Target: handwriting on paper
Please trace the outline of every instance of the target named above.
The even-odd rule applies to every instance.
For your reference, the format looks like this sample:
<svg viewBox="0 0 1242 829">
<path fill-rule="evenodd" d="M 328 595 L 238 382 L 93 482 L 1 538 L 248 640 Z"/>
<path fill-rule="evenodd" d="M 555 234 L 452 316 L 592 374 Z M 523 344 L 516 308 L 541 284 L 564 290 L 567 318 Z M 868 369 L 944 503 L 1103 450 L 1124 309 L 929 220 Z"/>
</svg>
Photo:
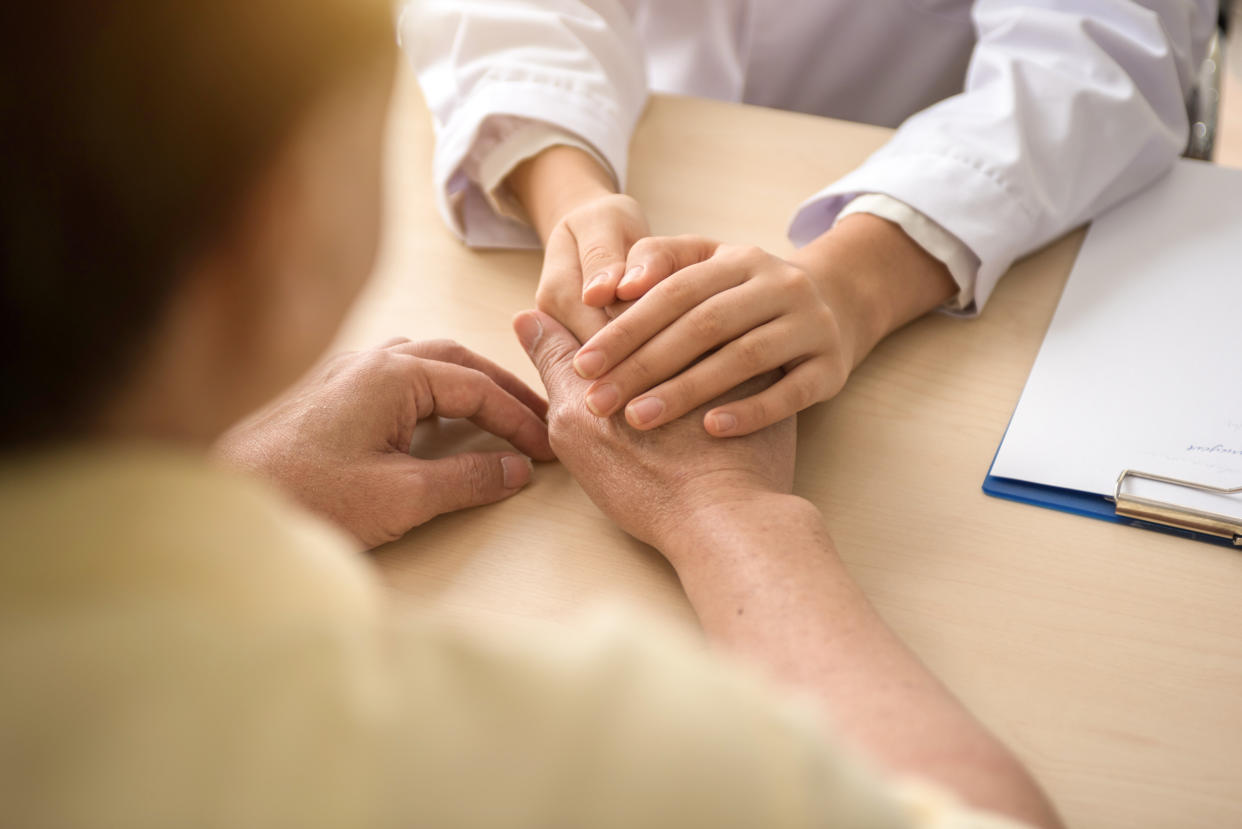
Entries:
<svg viewBox="0 0 1242 829">
<path fill-rule="evenodd" d="M 1222 444 L 1202 445 L 1191 444 L 1187 447 L 1186 452 L 1192 453 L 1214 455 L 1231 455 L 1242 456 L 1242 448 L 1229 447 Z"/>
</svg>

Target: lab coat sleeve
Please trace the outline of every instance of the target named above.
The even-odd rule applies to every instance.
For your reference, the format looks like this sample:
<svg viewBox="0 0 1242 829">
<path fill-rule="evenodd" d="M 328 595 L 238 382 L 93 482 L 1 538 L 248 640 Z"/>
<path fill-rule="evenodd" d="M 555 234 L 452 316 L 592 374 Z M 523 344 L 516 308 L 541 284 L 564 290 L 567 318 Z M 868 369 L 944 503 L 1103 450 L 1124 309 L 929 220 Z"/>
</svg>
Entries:
<svg viewBox="0 0 1242 829">
<path fill-rule="evenodd" d="M 544 150 L 559 146 L 572 147 L 588 154 L 617 181 L 608 162 L 590 146 L 577 137 L 544 122 L 505 116 L 494 116 L 486 120 L 474 147 L 461 166 L 468 180 L 476 184 L 486 198 L 491 209 L 498 215 L 529 224 L 529 217 L 507 185 L 508 176 L 524 161 L 534 157 Z"/>
<path fill-rule="evenodd" d="M 398 32 L 402 47 L 414 67 L 433 118 L 437 139 L 432 172 L 441 215 L 458 236 L 474 247 L 538 247 L 532 228 L 496 212 L 477 178 L 471 179 L 468 162 L 492 117 L 513 117 L 546 123 L 580 139 L 606 161 L 620 186 L 624 186 L 629 138 L 645 104 L 647 87 L 643 55 L 626 7 L 618 0 L 410 0 L 399 7 Z"/>
<path fill-rule="evenodd" d="M 790 226 L 790 240 L 803 245 L 832 226 L 836 214 L 858 194 L 882 193 L 906 203 L 964 242 L 980 260 L 971 295 L 964 292 L 967 310 L 981 310 L 1001 275 L 1018 259 L 1151 183 L 1171 166 L 1186 144 L 1189 124 L 1185 102 L 1215 23 L 1215 0 L 977 0 L 972 11 L 978 38 L 963 92 L 910 117 L 884 147 L 853 172 L 804 203 Z"/>
</svg>

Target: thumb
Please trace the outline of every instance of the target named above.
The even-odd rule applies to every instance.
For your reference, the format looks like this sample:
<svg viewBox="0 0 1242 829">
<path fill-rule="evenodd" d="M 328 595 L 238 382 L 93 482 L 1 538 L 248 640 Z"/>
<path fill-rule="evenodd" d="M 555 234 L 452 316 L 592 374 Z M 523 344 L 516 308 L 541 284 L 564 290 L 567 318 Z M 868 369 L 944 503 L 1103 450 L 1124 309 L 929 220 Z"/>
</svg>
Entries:
<svg viewBox="0 0 1242 829">
<path fill-rule="evenodd" d="M 582 300 L 585 305 L 593 307 L 603 307 L 614 302 L 617 284 L 623 279 L 628 249 L 625 229 L 616 221 L 607 221 L 602 226 L 592 227 L 588 231 L 578 228 L 574 233 L 578 245 L 583 286 Z"/>
<path fill-rule="evenodd" d="M 496 502 L 513 495 L 530 481 L 533 467 L 527 458 L 513 453 L 497 452 L 493 453 L 465 453 L 434 460 L 418 460 L 417 476 L 420 493 L 417 509 L 423 521 L 445 513 Z"/>
<path fill-rule="evenodd" d="M 565 391 L 567 384 L 587 385 L 572 368 L 572 360 L 581 345 L 575 336 L 552 317 L 539 311 L 524 311 L 514 317 L 513 326 L 519 340 L 538 371 L 550 397 Z"/>
</svg>

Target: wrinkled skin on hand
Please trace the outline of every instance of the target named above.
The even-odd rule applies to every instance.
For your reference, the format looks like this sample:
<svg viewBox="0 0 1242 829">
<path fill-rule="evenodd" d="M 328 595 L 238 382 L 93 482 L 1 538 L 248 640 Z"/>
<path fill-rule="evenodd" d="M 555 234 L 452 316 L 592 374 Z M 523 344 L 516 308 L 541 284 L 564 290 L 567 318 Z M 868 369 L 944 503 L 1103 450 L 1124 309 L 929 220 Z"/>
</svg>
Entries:
<svg viewBox="0 0 1242 829">
<path fill-rule="evenodd" d="M 515 329 L 540 373 L 549 394 L 549 435 L 552 448 L 595 503 L 626 532 L 654 546 L 677 531 L 678 524 L 700 507 L 753 497 L 755 492 L 790 492 L 793 481 L 796 435 L 793 417 L 743 437 L 724 440 L 712 437 L 703 429 L 701 412 L 694 412 L 658 430 L 644 433 L 631 428 L 621 416 L 598 418 L 587 409 L 582 393 L 589 384 L 575 373 L 571 362 L 580 344 L 566 328 L 544 314 L 526 313 L 515 319 Z M 729 399 L 752 393 L 775 379 L 772 375 L 754 380 L 725 395 Z"/>
<path fill-rule="evenodd" d="M 531 478 L 528 458 L 513 452 L 465 453 L 433 461 L 410 456 L 409 449 L 418 422 L 433 416 L 467 418 L 477 426 L 507 440 L 523 455 L 539 460 L 553 460 L 543 416 L 547 406 L 539 396 L 506 370 L 450 341 L 416 343 L 398 338 L 379 348 L 340 355 L 322 365 L 280 399 L 230 431 L 217 443 L 216 452 L 227 462 L 269 478 L 315 512 L 335 522 L 369 548 L 393 540 L 442 513 L 501 500 L 519 491 Z"/>
</svg>

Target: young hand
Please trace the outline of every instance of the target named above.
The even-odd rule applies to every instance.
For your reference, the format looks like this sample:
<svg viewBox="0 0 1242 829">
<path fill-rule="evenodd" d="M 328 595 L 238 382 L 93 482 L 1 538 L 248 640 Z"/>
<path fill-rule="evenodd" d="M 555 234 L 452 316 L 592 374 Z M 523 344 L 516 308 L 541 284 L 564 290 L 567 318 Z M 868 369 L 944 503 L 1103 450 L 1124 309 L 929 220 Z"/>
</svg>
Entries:
<svg viewBox="0 0 1242 829">
<path fill-rule="evenodd" d="M 547 238 L 544 261 L 536 297 L 536 307 L 557 319 L 581 339 L 586 339 L 600 330 L 609 320 L 600 298 L 613 295 L 625 272 L 626 259 L 634 243 L 649 234 L 646 219 L 637 201 L 625 194 L 603 193 L 571 210 L 554 227 Z"/>
<path fill-rule="evenodd" d="M 579 375 L 595 381 L 588 391 L 588 406 L 601 417 L 624 409 L 626 418 L 636 429 L 652 429 L 677 418 L 749 378 L 777 368 L 785 373 L 780 381 L 756 395 L 713 408 L 703 417 L 706 431 L 720 437 L 745 435 L 837 394 L 852 371 L 883 336 L 941 304 L 957 290 L 945 266 L 912 241 L 897 225 L 871 215 L 855 214 L 786 260 L 756 247 L 729 246 L 698 237 L 646 238 L 630 248 L 626 275 L 612 296 L 599 297 L 600 302 L 633 301 L 631 306 L 585 343 L 574 362 Z"/>
<path fill-rule="evenodd" d="M 587 404 L 597 416 L 607 417 L 624 408 L 626 420 L 637 429 L 651 429 L 670 422 L 750 378 L 779 368 L 786 373 L 776 384 L 752 396 L 711 409 L 704 417 L 704 428 L 714 436 L 745 436 L 839 392 L 854 364 L 854 354 L 843 322 L 806 269 L 755 247 L 734 247 L 697 237 L 643 239 L 629 251 L 629 277 L 617 287 L 617 298 L 639 300 L 585 343 L 573 362 L 580 376 L 595 381 L 587 393 Z"/>
<path fill-rule="evenodd" d="M 602 309 L 611 299 L 625 272 L 626 259 L 633 243 L 649 234 L 646 217 L 635 199 L 617 192 L 611 175 L 591 155 L 569 146 L 553 146 L 519 165 L 507 180 L 507 185 L 527 212 L 545 247 L 545 258 L 536 299 L 538 308 L 553 316 L 583 340 L 597 332 L 610 318 Z"/>
<path fill-rule="evenodd" d="M 512 374 L 450 340 L 415 343 L 401 337 L 378 348 L 334 357 L 274 404 L 235 427 L 220 440 L 215 450 L 225 461 L 270 478 L 312 510 L 336 522 L 368 548 L 390 541 L 442 513 L 498 501 L 519 491 L 531 478 L 528 458 L 514 452 L 466 453 L 432 461 L 410 456 L 409 452 L 416 424 L 432 415 L 465 419 L 506 440 L 527 457 L 544 461 L 553 459 L 544 420 L 547 404 Z"/>
</svg>

